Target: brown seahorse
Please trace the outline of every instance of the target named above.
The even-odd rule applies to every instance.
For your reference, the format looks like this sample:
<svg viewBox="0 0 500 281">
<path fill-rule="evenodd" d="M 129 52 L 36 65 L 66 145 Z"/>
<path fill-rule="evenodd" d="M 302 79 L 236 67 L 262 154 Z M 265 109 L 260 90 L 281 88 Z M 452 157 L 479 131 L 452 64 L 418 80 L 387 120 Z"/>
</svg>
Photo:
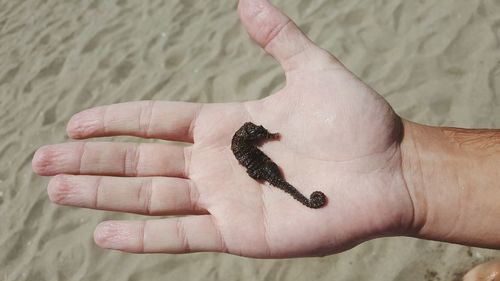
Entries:
<svg viewBox="0 0 500 281">
<path fill-rule="evenodd" d="M 246 168 L 249 176 L 258 181 L 267 181 L 272 185 L 279 188 L 288 193 L 299 202 L 310 208 L 322 208 L 327 202 L 327 198 L 323 192 L 315 191 L 311 194 L 309 199 L 306 197 L 284 179 L 278 167 L 269 157 L 256 147 L 258 142 L 267 139 L 275 139 L 279 138 L 279 133 L 270 133 L 262 126 L 256 125 L 250 122 L 246 122 L 241 128 L 236 131 L 232 139 L 231 150 L 240 164 Z"/>
</svg>

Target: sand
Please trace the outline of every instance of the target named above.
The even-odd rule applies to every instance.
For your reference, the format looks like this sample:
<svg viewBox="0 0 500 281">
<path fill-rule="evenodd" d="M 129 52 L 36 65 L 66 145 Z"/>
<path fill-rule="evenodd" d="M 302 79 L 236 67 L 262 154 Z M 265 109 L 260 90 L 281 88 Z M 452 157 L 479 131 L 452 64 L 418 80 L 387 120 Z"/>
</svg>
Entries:
<svg viewBox="0 0 500 281">
<path fill-rule="evenodd" d="M 31 159 L 36 148 L 42 145 L 67 141 L 65 125 L 72 114 L 89 107 L 117 102 L 150 99 L 210 102 L 244 101 L 265 97 L 284 85 L 284 77 L 278 65 L 252 42 L 237 20 L 236 1 L 206 1 L 184 0 L 154 1 L 34 1 L 0 1 L 0 280 L 339 280 L 458 280 L 463 272 L 482 261 L 500 257 L 495 251 L 408 238 L 386 238 L 369 241 L 341 254 L 326 257 L 283 260 L 257 260 L 227 255 L 206 253 L 185 255 L 135 255 L 103 250 L 95 246 L 91 235 L 97 223 L 106 219 L 134 218 L 138 216 L 58 206 L 49 202 L 46 192 L 47 178 L 36 176 L 31 169 Z M 472 127 L 500 128 L 500 2 L 496 0 L 376 0 L 370 1 L 354 0 L 272 1 L 289 14 L 314 41 L 335 54 L 354 72 L 387 98 L 398 113 L 411 120 L 427 124 Z"/>
</svg>

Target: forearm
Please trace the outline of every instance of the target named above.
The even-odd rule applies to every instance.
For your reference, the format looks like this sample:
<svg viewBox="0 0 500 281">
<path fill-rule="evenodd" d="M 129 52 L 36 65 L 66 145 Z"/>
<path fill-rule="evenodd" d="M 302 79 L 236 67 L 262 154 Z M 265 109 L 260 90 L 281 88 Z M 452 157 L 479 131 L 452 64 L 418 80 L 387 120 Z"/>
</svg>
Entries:
<svg viewBox="0 0 500 281">
<path fill-rule="evenodd" d="M 402 165 L 409 192 L 413 202 L 414 214 L 411 235 L 422 238 L 486 247 L 500 248 L 500 130 L 482 130 L 434 127 L 404 121 L 404 137 L 401 145 L 403 158 Z"/>
</svg>

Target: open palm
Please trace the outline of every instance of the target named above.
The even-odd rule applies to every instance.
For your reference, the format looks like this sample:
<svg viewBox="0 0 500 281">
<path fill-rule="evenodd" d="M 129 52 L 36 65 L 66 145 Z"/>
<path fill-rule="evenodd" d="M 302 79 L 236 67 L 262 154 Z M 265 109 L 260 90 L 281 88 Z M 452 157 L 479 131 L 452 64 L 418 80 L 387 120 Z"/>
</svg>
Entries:
<svg viewBox="0 0 500 281">
<path fill-rule="evenodd" d="M 79 139 L 102 136 L 127 135 L 187 142 L 189 146 L 153 143 L 134 144 L 130 143 L 76 142 L 47 146 L 38 150 L 33 161 L 34 170 L 41 175 L 56 175 L 49 184 L 49 198 L 60 204 L 154 215 L 185 215 L 180 217 L 143 221 L 115 221 L 102 223 L 96 228 L 95 241 L 102 247 L 132 252 L 182 253 L 198 251 L 215 251 L 255 257 L 283 257 L 321 255 L 341 251 L 373 237 L 404 233 L 412 220 L 413 212 L 401 169 L 400 140 L 403 132 L 400 119 L 382 98 L 353 75 L 332 56 L 309 41 L 289 19 L 264 0 L 240 0 L 240 16 L 250 35 L 281 63 L 286 73 L 287 84 L 284 89 L 262 100 L 241 103 L 203 104 L 153 101 L 118 104 L 90 109 L 75 115 L 68 125 L 69 136 Z M 280 133 L 282 139 L 265 142 L 260 148 L 282 169 L 284 178 L 307 197 L 314 191 L 322 191 L 328 198 L 328 204 L 320 209 L 309 209 L 282 191 L 266 183 L 260 183 L 250 178 L 231 152 L 231 139 L 236 130 L 246 121 L 262 125 L 270 131 Z"/>
</svg>

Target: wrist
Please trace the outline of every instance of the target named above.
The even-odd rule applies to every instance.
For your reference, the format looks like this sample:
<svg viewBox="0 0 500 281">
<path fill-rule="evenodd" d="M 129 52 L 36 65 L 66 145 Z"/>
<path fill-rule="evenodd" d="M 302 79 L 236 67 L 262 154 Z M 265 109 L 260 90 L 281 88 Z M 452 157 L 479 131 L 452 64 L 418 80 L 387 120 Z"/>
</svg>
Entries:
<svg viewBox="0 0 500 281">
<path fill-rule="evenodd" d="M 412 209 L 413 209 L 411 222 L 408 224 L 407 233 L 408 236 L 415 236 L 418 234 L 425 224 L 427 215 L 427 202 L 424 190 L 423 191 L 424 179 L 422 169 L 422 164 L 419 158 L 419 142 L 418 137 L 425 128 L 421 127 L 421 125 L 402 119 L 404 133 L 400 144 L 401 150 L 401 168 L 406 187 L 411 200 Z"/>
<path fill-rule="evenodd" d="M 408 236 L 477 246 L 496 247 L 500 244 L 500 239 L 496 237 L 500 230 L 500 224 L 496 222 L 500 214 L 500 210 L 496 201 L 500 198 L 500 178 L 497 171 L 500 161 L 500 142 L 492 136 L 500 136 L 496 130 L 473 130 L 427 126 L 414 123 L 404 120 L 403 124 L 405 134 L 401 144 L 402 162 L 402 170 L 413 205 L 413 220 L 409 228 Z"/>
<path fill-rule="evenodd" d="M 467 187 L 459 179 L 460 163 L 460 154 L 456 146 L 451 143 L 443 133 L 442 128 L 418 124 L 408 121 L 404 121 L 405 135 L 401 144 L 402 154 L 402 169 L 413 204 L 414 214 L 412 223 L 409 230 L 409 235 L 415 237 L 436 240 L 450 240 L 451 231 L 461 231 L 457 228 L 460 218 L 460 209 L 464 203 L 461 192 Z"/>
</svg>

